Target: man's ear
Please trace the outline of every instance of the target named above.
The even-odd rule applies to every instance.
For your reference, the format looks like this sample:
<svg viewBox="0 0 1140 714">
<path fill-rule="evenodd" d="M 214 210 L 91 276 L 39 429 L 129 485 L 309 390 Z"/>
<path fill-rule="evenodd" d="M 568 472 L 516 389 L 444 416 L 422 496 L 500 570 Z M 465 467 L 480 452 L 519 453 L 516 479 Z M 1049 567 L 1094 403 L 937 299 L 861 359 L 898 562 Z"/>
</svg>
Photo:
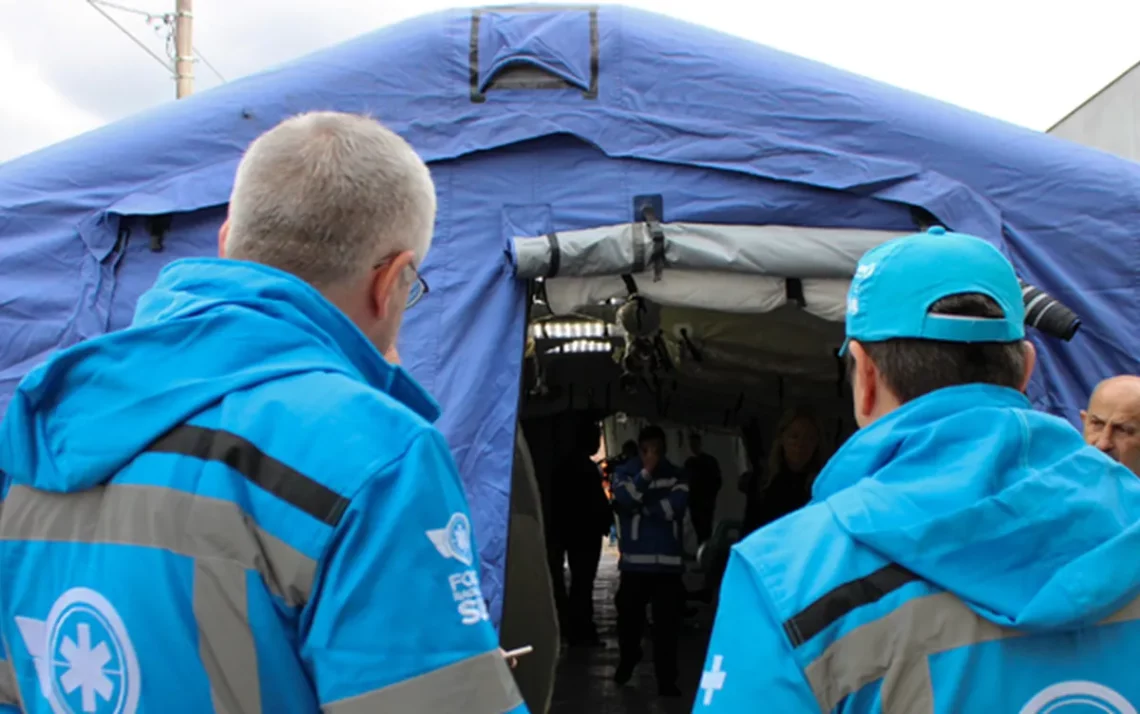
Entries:
<svg viewBox="0 0 1140 714">
<path fill-rule="evenodd" d="M 228 217 L 223 223 L 219 230 L 218 239 L 218 253 L 219 257 L 224 257 L 225 253 L 225 247 L 229 231 L 229 220 Z"/>
<path fill-rule="evenodd" d="M 408 267 L 414 262 L 415 254 L 411 251 L 404 251 L 389 260 L 374 272 L 372 280 L 371 290 L 373 309 L 377 318 L 382 319 L 387 318 L 391 309 L 391 297 L 403 284 Z"/>
<path fill-rule="evenodd" d="M 1022 344 L 1025 354 L 1025 370 L 1020 383 L 1020 392 L 1025 393 L 1036 365 L 1036 350 L 1034 345 L 1030 340 L 1025 340 Z"/>
<path fill-rule="evenodd" d="M 1080 410 L 1079 413 L 1082 425 L 1087 427 L 1087 418 L 1088 414 L 1086 410 Z"/>
<path fill-rule="evenodd" d="M 847 347 L 854 363 L 851 379 L 853 394 L 855 414 L 857 421 L 868 419 L 873 414 L 879 397 L 878 390 L 877 368 L 864 349 L 858 341 L 852 340 Z"/>
</svg>

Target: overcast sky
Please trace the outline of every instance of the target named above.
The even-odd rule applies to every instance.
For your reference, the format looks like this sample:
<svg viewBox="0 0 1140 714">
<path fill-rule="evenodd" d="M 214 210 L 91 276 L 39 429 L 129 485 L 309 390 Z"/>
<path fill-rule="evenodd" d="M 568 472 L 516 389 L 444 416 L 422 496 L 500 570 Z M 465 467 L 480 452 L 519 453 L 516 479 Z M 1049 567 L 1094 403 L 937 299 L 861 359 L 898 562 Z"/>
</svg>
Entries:
<svg viewBox="0 0 1140 714">
<path fill-rule="evenodd" d="M 1139 0 L 960 0 L 956 3 L 930 0 L 627 0 L 627 4 L 676 16 L 824 62 L 1043 131 L 1139 59 Z M 0 162 L 173 98 L 173 84 L 168 73 L 83 0 L 0 0 Z M 423 0 L 195 0 L 195 46 L 228 79 L 259 71 L 313 50 L 414 15 L 465 3 Z M 111 14 L 161 56 L 165 53 L 163 35 L 149 27 L 144 17 L 111 10 Z M 175 0 L 114 0 L 120 4 L 156 13 L 172 10 Z M 198 64 L 198 92 L 219 83 L 207 67 Z"/>
</svg>

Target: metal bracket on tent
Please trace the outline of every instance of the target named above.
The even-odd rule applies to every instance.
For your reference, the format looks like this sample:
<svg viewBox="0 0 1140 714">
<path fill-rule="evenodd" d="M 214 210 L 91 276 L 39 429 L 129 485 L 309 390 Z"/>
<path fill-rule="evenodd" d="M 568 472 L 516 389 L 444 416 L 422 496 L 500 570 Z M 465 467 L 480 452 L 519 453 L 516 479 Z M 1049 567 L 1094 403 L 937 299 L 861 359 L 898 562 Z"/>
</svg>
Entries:
<svg viewBox="0 0 1140 714">
<path fill-rule="evenodd" d="M 146 222 L 147 228 L 151 235 L 150 250 L 153 252 L 162 252 L 164 248 L 164 241 L 165 235 L 170 229 L 172 222 L 172 216 L 168 214 L 149 216 Z"/>
</svg>

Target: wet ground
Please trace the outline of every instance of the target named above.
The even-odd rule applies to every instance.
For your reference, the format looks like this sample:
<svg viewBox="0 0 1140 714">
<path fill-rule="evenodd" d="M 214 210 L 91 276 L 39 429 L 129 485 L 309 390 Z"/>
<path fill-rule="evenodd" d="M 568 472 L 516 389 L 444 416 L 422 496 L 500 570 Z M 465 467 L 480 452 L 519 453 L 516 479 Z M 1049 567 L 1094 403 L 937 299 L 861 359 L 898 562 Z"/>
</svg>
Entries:
<svg viewBox="0 0 1140 714">
<path fill-rule="evenodd" d="M 686 620 L 679 648 L 680 682 L 683 696 L 678 698 L 659 698 L 653 672 L 651 643 L 647 640 L 644 646 L 645 656 L 629 684 L 619 688 L 611 679 L 618 660 L 614 598 L 618 586 L 617 551 L 607 547 L 603 554 L 595 591 L 595 611 L 601 637 L 605 640 L 606 648 L 563 649 L 550 714 L 690 714 L 702 671 L 713 612 L 709 606 L 693 603 L 698 612 Z"/>
</svg>

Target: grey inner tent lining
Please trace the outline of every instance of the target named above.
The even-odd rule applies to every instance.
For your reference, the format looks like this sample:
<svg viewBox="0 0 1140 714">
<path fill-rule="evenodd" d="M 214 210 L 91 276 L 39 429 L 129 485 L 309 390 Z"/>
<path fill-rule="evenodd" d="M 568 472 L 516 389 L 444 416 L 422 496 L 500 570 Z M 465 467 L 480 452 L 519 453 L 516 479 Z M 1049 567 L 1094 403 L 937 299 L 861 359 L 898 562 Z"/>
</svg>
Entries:
<svg viewBox="0 0 1140 714">
<path fill-rule="evenodd" d="M 660 224 L 665 236 L 665 266 L 671 268 L 804 278 L 850 278 L 859 258 L 868 250 L 890 239 L 905 234 L 891 231 L 770 225 L 760 226 L 683 223 Z M 528 279 L 543 277 L 616 275 L 642 272 L 653 251 L 652 238 L 644 223 L 633 223 L 557 233 L 546 236 L 513 238 L 517 278 Z"/>
</svg>

